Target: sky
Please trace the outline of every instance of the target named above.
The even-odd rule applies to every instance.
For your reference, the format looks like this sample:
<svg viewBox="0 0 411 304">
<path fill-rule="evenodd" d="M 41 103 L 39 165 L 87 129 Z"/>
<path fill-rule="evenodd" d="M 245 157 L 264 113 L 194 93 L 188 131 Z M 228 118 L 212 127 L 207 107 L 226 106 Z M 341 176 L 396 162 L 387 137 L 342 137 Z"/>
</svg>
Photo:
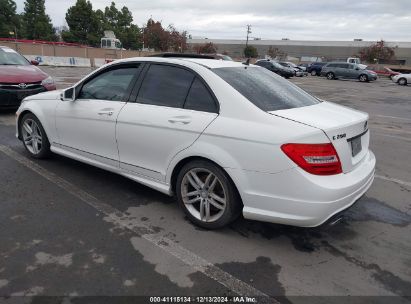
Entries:
<svg viewBox="0 0 411 304">
<path fill-rule="evenodd" d="M 141 26 L 151 17 L 155 20 L 162 21 L 164 27 L 171 23 L 179 30 L 185 30 L 195 38 L 199 37 L 231 39 L 245 39 L 247 23 L 252 26 L 250 36 L 263 39 L 277 39 L 288 38 L 292 40 L 352 40 L 356 38 L 374 41 L 382 39 L 389 41 L 411 41 L 411 9 L 410 0 L 303 0 L 297 1 L 285 0 L 149 0 L 124 0 L 115 2 L 118 9 L 126 5 L 133 14 L 134 23 Z M 55 26 L 65 25 L 65 11 L 76 2 L 74 0 L 46 0 L 46 10 Z M 90 0 L 94 9 L 103 9 L 111 4 L 111 0 Z M 18 12 L 22 12 L 24 7 L 24 0 L 16 0 Z"/>
</svg>

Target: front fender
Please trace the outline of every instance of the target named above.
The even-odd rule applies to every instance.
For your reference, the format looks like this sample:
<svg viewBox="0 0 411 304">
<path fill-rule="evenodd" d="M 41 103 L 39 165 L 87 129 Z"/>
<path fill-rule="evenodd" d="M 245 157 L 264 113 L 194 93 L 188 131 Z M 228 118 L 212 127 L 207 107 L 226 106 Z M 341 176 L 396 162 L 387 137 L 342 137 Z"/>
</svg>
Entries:
<svg viewBox="0 0 411 304">
<path fill-rule="evenodd" d="M 30 112 L 38 118 L 44 129 L 48 138 L 50 143 L 55 142 L 57 137 L 55 125 L 55 109 L 57 105 L 56 100 L 37 100 L 33 99 L 24 101 L 19 108 L 16 113 L 17 116 L 16 121 L 16 137 L 21 139 L 21 135 L 19 133 L 19 125 L 22 118 L 25 114 Z"/>
</svg>

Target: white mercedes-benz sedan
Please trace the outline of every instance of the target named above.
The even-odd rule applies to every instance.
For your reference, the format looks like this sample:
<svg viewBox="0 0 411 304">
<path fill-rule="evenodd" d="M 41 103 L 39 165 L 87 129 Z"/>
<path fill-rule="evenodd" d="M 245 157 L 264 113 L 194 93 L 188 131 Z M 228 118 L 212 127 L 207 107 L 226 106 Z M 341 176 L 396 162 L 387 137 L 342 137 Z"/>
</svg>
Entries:
<svg viewBox="0 0 411 304">
<path fill-rule="evenodd" d="M 318 226 L 355 203 L 367 190 L 373 182 L 376 159 L 369 149 L 370 133 L 367 126 L 368 114 L 315 98 L 285 79 L 261 67 L 228 61 L 196 58 L 162 58 L 149 57 L 119 60 L 98 69 L 68 89 L 43 93 L 25 98 L 17 113 L 17 136 L 32 157 L 43 158 L 52 152 L 117 173 L 169 195 L 176 195 L 178 202 L 191 221 L 200 226 L 211 229 L 224 226 L 241 214 L 248 219 L 306 227 Z"/>
</svg>

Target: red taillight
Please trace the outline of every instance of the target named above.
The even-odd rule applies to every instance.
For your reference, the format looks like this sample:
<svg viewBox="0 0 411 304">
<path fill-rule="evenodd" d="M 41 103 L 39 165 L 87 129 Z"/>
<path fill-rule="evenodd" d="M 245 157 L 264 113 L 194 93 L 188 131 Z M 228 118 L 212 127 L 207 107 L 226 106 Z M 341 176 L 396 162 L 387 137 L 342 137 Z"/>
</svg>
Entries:
<svg viewBox="0 0 411 304">
<path fill-rule="evenodd" d="M 336 151 L 334 147 L 331 143 L 323 144 L 303 144 L 292 143 L 288 144 L 285 144 L 281 146 L 282 151 L 292 160 L 303 169 L 308 172 L 312 174 L 319 175 L 332 175 L 342 173 L 342 169 L 340 160 Z"/>
</svg>

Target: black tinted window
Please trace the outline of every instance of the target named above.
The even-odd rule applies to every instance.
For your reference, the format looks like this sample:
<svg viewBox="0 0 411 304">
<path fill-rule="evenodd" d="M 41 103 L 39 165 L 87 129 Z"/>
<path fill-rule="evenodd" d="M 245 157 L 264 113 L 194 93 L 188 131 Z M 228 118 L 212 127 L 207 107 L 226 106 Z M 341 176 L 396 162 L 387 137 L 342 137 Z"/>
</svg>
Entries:
<svg viewBox="0 0 411 304">
<path fill-rule="evenodd" d="M 111 70 L 103 73 L 95 77 L 89 81 L 84 84 L 79 94 L 78 99 L 98 99 L 103 100 L 122 101 L 133 78 L 138 72 L 138 67 L 125 67 Z"/>
<path fill-rule="evenodd" d="M 268 62 L 264 61 L 258 61 L 260 62 L 256 62 L 256 66 L 257 65 L 265 67 L 271 66 L 270 65 Z"/>
<path fill-rule="evenodd" d="M 348 64 L 344 63 L 340 63 L 342 64 L 338 64 L 338 67 L 342 68 L 346 68 L 344 69 L 348 68 Z"/>
<path fill-rule="evenodd" d="M 192 73 L 184 69 L 176 67 L 163 65 L 151 65 L 142 83 L 138 96 L 138 102 L 149 104 L 171 107 L 183 107 L 183 105 L 194 77 Z"/>
<path fill-rule="evenodd" d="M 256 106 L 265 111 L 273 111 L 277 110 L 301 107 L 311 105 L 318 103 L 317 99 L 307 93 L 295 85 L 279 76 L 265 69 L 254 67 L 234 67 L 229 68 L 217 68 L 212 70 Z"/>
<path fill-rule="evenodd" d="M 208 112 L 217 112 L 216 104 L 210 93 L 204 84 L 197 78 L 196 78 L 193 83 L 191 87 L 185 103 L 183 108 L 194 110 Z"/>
</svg>

